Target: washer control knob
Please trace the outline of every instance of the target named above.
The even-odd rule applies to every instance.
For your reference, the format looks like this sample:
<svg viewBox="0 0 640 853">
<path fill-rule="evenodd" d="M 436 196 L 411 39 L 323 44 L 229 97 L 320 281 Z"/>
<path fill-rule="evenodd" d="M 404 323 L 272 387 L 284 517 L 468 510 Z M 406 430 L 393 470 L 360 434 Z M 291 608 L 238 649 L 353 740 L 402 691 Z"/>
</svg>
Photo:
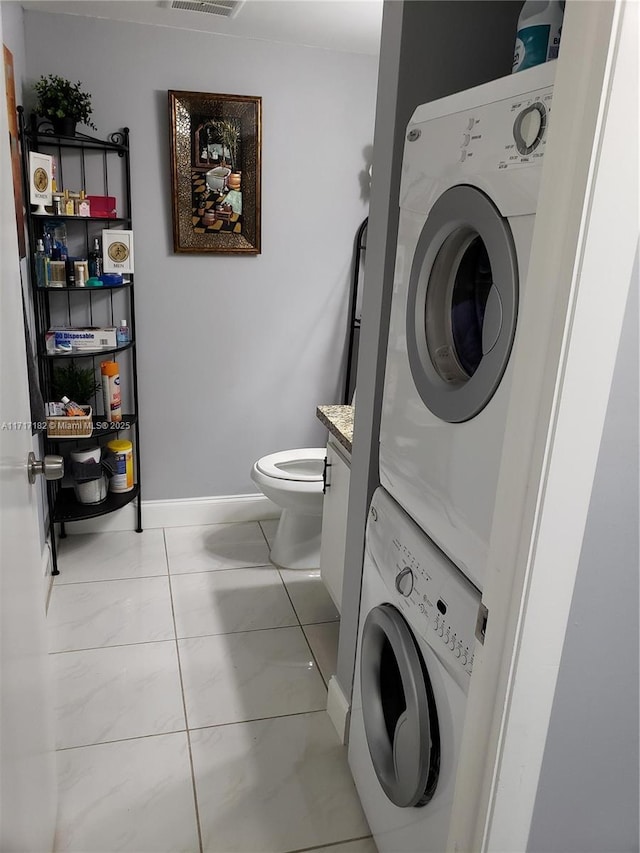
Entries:
<svg viewBox="0 0 640 853">
<path fill-rule="evenodd" d="M 407 597 L 412 593 L 414 582 L 413 571 L 408 567 L 403 568 L 395 578 L 395 584 L 396 588 L 403 596 Z"/>
<path fill-rule="evenodd" d="M 516 118 L 513 128 L 513 134 L 516 146 L 520 154 L 527 155 L 537 148 L 543 137 L 546 126 L 547 114 L 545 107 L 541 102 L 537 102 L 521 111 Z"/>
</svg>

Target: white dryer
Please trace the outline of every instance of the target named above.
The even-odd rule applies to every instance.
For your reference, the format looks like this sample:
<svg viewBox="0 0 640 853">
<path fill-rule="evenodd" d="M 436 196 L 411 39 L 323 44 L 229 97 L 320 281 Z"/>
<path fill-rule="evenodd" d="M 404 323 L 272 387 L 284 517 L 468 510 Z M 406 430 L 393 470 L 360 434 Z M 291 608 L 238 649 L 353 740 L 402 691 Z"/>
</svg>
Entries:
<svg viewBox="0 0 640 853">
<path fill-rule="evenodd" d="M 407 129 L 400 196 L 401 207 L 380 435 L 380 473 L 382 484 L 478 588 L 482 589 L 500 462 L 509 392 L 509 360 L 518 323 L 527 322 L 520 309 L 526 279 L 542 166 L 550 118 L 555 62 L 551 62 L 417 108 Z"/>
<path fill-rule="evenodd" d="M 356 665 L 349 736 L 348 759 L 362 805 L 380 853 L 443 853 L 446 845 L 474 651 L 474 634 L 480 599 L 479 593 L 386 492 L 379 487 L 372 500 L 367 529 Z"/>
</svg>

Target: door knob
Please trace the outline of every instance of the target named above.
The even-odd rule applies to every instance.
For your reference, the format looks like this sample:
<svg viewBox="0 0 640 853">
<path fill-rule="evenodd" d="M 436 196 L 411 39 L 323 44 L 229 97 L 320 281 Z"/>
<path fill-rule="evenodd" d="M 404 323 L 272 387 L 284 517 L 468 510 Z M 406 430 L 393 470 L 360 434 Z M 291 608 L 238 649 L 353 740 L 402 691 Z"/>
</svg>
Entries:
<svg viewBox="0 0 640 853">
<path fill-rule="evenodd" d="M 34 453 L 30 452 L 28 455 L 27 468 L 28 477 L 30 484 L 34 484 L 37 475 L 44 475 L 46 480 L 57 480 L 62 478 L 64 474 L 64 460 L 62 456 L 56 455 L 46 455 L 43 460 L 37 460 Z"/>
</svg>

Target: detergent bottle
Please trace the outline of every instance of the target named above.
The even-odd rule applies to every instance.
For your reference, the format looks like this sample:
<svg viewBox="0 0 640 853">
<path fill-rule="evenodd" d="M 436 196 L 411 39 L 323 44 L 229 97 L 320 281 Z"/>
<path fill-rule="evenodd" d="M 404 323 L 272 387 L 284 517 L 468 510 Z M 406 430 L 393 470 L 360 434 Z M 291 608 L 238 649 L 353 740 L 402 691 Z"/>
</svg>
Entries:
<svg viewBox="0 0 640 853">
<path fill-rule="evenodd" d="M 518 26 L 514 54 L 512 73 L 526 69 L 558 57 L 565 4 L 564 0 L 528 0 L 524 4 L 518 20 Z"/>
</svg>

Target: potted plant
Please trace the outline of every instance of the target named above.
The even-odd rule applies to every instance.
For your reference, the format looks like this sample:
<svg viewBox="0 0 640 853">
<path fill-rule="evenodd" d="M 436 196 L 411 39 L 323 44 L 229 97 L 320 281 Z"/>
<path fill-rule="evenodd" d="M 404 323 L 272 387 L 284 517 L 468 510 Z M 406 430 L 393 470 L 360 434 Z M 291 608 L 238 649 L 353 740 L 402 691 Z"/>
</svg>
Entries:
<svg viewBox="0 0 640 853">
<path fill-rule="evenodd" d="M 64 395 L 81 405 L 89 405 L 91 399 L 101 387 L 96 380 L 93 368 L 86 368 L 80 367 L 72 360 L 68 365 L 55 368 L 52 389 L 54 398 L 59 401 Z"/>
<path fill-rule="evenodd" d="M 74 84 L 68 80 L 57 75 L 51 74 L 41 76 L 39 80 L 33 85 L 38 99 L 35 110 L 38 115 L 48 118 L 51 122 L 55 133 L 59 135 L 70 136 L 75 135 L 75 127 L 78 122 L 96 130 L 96 126 L 90 119 L 92 112 L 91 95 L 82 91 L 80 81 Z"/>
</svg>

